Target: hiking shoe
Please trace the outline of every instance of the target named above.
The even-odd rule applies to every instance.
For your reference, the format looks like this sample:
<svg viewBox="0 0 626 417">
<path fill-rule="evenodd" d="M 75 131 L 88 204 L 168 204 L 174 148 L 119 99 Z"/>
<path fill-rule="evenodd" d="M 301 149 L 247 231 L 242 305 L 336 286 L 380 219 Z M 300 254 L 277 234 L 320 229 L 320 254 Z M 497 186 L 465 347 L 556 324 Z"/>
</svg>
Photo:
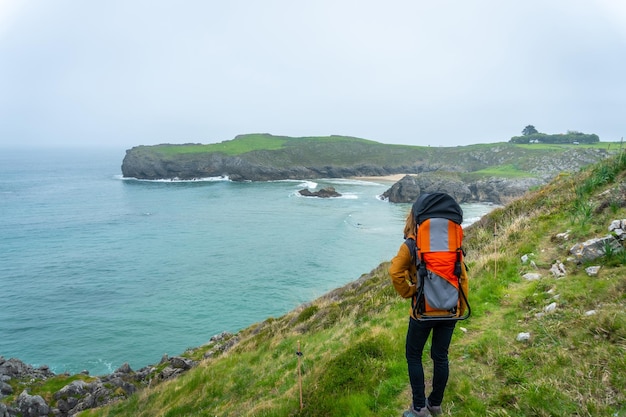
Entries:
<svg viewBox="0 0 626 417">
<path fill-rule="evenodd" d="M 403 413 L 403 417 L 424 417 L 428 416 L 427 407 L 423 407 L 418 410 L 411 408 Z"/>
<path fill-rule="evenodd" d="M 442 407 L 440 406 L 435 406 L 427 405 L 427 407 L 426 407 L 432 416 L 437 416 L 442 414 Z"/>
</svg>

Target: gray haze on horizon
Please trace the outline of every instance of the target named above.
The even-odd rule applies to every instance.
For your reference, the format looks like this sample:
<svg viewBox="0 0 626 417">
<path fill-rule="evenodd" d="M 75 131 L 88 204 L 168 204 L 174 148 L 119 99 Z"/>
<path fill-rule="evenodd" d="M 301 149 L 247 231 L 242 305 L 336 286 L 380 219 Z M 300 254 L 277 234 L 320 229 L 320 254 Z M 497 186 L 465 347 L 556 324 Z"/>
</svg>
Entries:
<svg viewBox="0 0 626 417">
<path fill-rule="evenodd" d="M 386 143 L 439 146 L 451 146 L 508 141 L 530 123 L 544 133 L 564 133 L 569 130 L 599 134 L 601 141 L 618 141 L 626 132 L 626 2 L 619 0 L 530 0 L 522 2 L 487 0 L 425 2 L 414 0 L 367 1 L 321 0 L 148 1 L 0 0 L 0 147 L 85 146 L 107 145 L 126 149 L 136 145 L 195 142 L 216 143 L 248 132 L 293 136 L 349 135 Z"/>
</svg>

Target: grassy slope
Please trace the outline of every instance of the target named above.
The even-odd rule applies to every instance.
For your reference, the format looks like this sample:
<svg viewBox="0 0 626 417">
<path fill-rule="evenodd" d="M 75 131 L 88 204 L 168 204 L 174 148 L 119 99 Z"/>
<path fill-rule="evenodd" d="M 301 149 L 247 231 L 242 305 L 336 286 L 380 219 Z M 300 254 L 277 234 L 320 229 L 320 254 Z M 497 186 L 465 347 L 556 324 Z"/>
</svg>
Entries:
<svg viewBox="0 0 626 417">
<path fill-rule="evenodd" d="M 143 146 L 139 148 L 141 152 L 154 153 L 163 159 L 174 159 L 183 156 L 188 158 L 207 153 L 216 152 L 231 156 L 237 156 L 253 162 L 280 167 L 296 165 L 311 166 L 323 166 L 332 165 L 341 166 L 365 163 L 381 165 L 393 164 L 406 161 L 407 163 L 427 157 L 431 153 L 427 147 L 400 145 L 389 145 L 359 138 L 340 136 L 316 137 L 295 137 L 277 136 L 266 134 L 238 135 L 235 139 L 215 144 L 196 144 Z"/>
<path fill-rule="evenodd" d="M 610 220 L 625 218 L 624 189 L 617 186 L 625 181 L 624 159 L 606 161 L 577 175 L 557 177 L 550 185 L 496 211 L 465 231 L 471 280 L 472 318 L 457 326 L 451 348 L 451 373 L 444 408 L 449 415 L 476 416 L 626 416 L 626 271 L 624 255 L 613 254 L 601 261 L 603 267 L 598 277 L 587 277 L 583 266 L 567 263 L 568 276 L 556 280 L 547 270 L 556 258 L 564 261 L 573 243 L 605 235 Z M 241 332 L 239 345 L 228 353 L 206 361 L 180 378 L 143 391 L 114 406 L 83 412 L 82 416 L 399 416 L 410 400 L 403 349 L 409 301 L 399 299 L 390 287 L 386 263 L 353 283 L 275 320 L 269 319 Z M 525 281 L 519 276 L 534 269 L 521 263 L 520 256 L 531 252 L 543 278 L 538 281 Z M 304 408 L 300 411 L 296 351 L 300 343 L 303 354 L 301 365 Z M 558 303 L 557 311 L 536 317 L 552 301 Z M 518 332 L 531 332 L 530 342 L 515 342 Z M 554 236 L 569 229 L 571 238 L 564 243 Z M 588 310 L 597 310 L 595 315 L 585 316 Z M 201 356 L 203 349 L 188 354 Z"/>
<path fill-rule="evenodd" d="M 352 137 L 337 136 L 321 137 L 296 137 L 278 136 L 267 134 L 247 134 L 238 136 L 232 140 L 225 141 L 213 144 L 189 144 L 175 145 L 165 144 L 156 146 L 163 155 L 170 155 L 194 153 L 219 152 L 232 156 L 241 155 L 249 152 L 258 151 L 272 151 L 281 149 L 292 146 L 305 145 L 309 143 L 355 143 L 375 145 L 379 143 L 376 142 Z"/>
</svg>

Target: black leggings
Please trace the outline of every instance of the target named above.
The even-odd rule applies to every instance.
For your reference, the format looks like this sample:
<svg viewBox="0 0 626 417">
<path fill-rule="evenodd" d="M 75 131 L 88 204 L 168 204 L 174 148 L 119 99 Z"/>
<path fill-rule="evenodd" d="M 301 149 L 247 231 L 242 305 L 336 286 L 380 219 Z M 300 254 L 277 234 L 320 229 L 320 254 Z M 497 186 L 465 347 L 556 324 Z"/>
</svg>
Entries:
<svg viewBox="0 0 626 417">
<path fill-rule="evenodd" d="M 406 355 L 409 377 L 412 389 L 413 407 L 418 410 L 426 405 L 424 374 L 422 363 L 422 353 L 427 340 L 432 329 L 431 357 L 433 361 L 433 372 L 432 391 L 428 398 L 429 405 L 436 406 L 441 405 L 449 374 L 448 349 L 456 323 L 456 321 L 418 321 L 410 317 L 406 341 Z"/>
</svg>

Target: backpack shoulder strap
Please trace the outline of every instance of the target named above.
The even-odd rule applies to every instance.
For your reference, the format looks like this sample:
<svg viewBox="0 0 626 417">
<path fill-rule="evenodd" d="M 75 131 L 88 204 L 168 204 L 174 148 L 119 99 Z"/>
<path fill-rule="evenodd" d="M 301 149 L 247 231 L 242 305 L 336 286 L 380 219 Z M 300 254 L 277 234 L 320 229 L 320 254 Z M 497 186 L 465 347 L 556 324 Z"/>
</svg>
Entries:
<svg viewBox="0 0 626 417">
<path fill-rule="evenodd" d="M 415 263 L 415 256 L 417 248 L 416 241 L 412 238 L 407 238 L 404 243 L 408 248 L 411 256 L 411 260 Z"/>
</svg>

